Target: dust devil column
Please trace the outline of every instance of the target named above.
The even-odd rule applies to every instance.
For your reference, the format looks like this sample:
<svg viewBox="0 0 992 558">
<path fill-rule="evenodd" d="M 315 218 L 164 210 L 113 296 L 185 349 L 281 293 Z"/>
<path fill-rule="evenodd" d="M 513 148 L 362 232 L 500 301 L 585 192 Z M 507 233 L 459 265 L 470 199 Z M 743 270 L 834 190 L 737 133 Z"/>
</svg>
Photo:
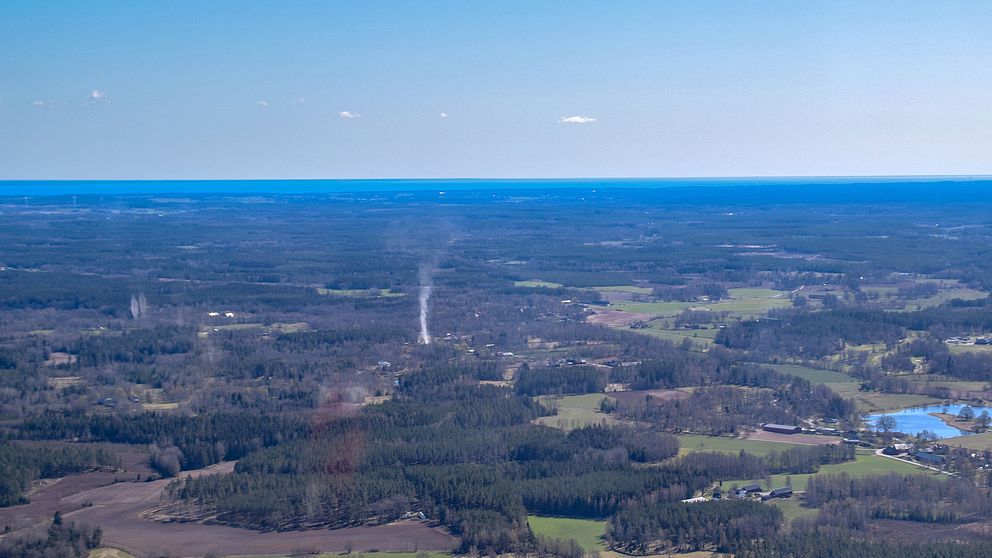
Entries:
<svg viewBox="0 0 992 558">
<path fill-rule="evenodd" d="M 419 298 L 419 306 L 420 310 L 419 317 L 420 327 L 419 344 L 429 345 L 431 342 L 431 337 L 427 327 L 428 309 L 428 305 L 432 289 L 431 265 L 423 264 L 419 270 L 420 291 Z"/>
</svg>

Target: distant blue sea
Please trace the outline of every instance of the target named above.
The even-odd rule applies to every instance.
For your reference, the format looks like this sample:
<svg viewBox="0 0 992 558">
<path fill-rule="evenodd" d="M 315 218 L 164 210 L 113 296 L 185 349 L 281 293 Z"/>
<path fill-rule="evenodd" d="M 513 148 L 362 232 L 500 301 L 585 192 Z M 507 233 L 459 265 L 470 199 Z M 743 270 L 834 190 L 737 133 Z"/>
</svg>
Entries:
<svg viewBox="0 0 992 558">
<path fill-rule="evenodd" d="M 510 179 L 379 179 L 357 180 L 353 179 L 283 180 L 202 180 L 118 181 L 89 180 L 85 181 L 0 181 L 0 196 L 86 195 L 213 194 L 313 194 L 359 192 L 496 191 L 523 190 L 655 189 L 662 188 L 803 186 L 856 185 L 947 185 L 992 187 L 992 176 L 928 176 L 924 177 L 806 177 L 784 178 L 654 178 Z"/>
</svg>

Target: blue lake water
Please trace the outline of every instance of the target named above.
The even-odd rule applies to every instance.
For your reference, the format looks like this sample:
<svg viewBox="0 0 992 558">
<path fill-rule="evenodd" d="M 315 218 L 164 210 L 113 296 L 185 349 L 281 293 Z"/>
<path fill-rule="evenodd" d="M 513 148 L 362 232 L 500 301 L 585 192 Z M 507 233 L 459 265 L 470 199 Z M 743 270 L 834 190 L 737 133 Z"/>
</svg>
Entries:
<svg viewBox="0 0 992 558">
<path fill-rule="evenodd" d="M 957 415 L 965 405 L 961 404 L 952 404 L 950 405 L 937 405 L 907 409 L 895 412 L 870 414 L 866 416 L 865 421 L 869 426 L 874 427 L 881 416 L 892 416 L 896 421 L 896 431 L 915 435 L 924 430 L 929 430 L 934 433 L 940 438 L 946 438 L 968 434 L 946 424 L 938 418 L 928 414 L 946 412 L 950 414 Z M 977 417 L 984 409 L 992 413 L 992 407 L 972 406 Z"/>
</svg>

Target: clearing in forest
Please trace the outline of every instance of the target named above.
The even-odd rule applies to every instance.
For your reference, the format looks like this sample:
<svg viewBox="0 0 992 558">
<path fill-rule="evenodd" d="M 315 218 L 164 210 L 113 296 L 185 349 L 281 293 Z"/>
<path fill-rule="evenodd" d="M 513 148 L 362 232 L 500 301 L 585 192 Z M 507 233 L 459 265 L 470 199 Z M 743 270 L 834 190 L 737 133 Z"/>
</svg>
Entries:
<svg viewBox="0 0 992 558">
<path fill-rule="evenodd" d="M 583 519 L 537 516 L 529 515 L 528 522 L 535 534 L 553 538 L 566 539 L 573 539 L 587 552 L 594 552 L 604 550 L 606 546 L 602 538 L 606 531 L 607 525 L 606 521 Z"/>
<path fill-rule="evenodd" d="M 616 418 L 600 411 L 600 406 L 604 398 L 615 401 L 612 397 L 598 393 L 592 394 L 565 396 L 543 396 L 538 399 L 546 405 L 553 405 L 557 407 L 557 415 L 536 418 L 537 423 L 567 431 L 585 426 L 602 424 L 604 420 L 611 425 L 619 422 Z"/>
</svg>

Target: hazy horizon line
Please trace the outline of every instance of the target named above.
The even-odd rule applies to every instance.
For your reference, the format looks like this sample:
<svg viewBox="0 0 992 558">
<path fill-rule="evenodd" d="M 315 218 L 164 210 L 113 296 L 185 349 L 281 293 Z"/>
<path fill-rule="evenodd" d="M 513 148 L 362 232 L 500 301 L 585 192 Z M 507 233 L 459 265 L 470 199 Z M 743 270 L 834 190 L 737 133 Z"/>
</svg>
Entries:
<svg viewBox="0 0 992 558">
<path fill-rule="evenodd" d="M 217 179 L 164 179 L 0 180 L 0 197 L 62 196 L 81 195 L 161 195 L 234 194 L 251 195 L 363 193 L 380 192 L 424 192 L 436 190 L 442 195 L 447 191 L 458 192 L 495 189 L 524 190 L 528 188 L 556 190 L 600 188 L 606 190 L 637 189 L 724 188 L 740 186 L 752 188 L 769 187 L 800 187 L 849 186 L 861 184 L 873 184 L 881 187 L 896 184 L 911 184 L 919 186 L 945 184 L 986 184 L 992 182 L 992 175 L 864 175 L 858 176 L 653 177 L 467 178 L 403 178 Z"/>
<path fill-rule="evenodd" d="M 987 174 L 886 174 L 796 175 L 725 175 L 665 176 L 561 176 L 551 177 L 529 176 L 458 176 L 402 177 L 397 176 L 367 177 L 246 178 L 71 178 L 20 178 L 0 179 L 0 185 L 24 183 L 135 182 L 249 182 L 324 181 L 329 182 L 422 181 L 592 181 L 600 180 L 615 181 L 642 180 L 646 181 L 703 180 L 813 180 L 836 179 L 852 180 L 865 179 L 904 179 L 917 180 L 950 179 L 984 180 L 992 178 L 992 173 Z"/>
</svg>

